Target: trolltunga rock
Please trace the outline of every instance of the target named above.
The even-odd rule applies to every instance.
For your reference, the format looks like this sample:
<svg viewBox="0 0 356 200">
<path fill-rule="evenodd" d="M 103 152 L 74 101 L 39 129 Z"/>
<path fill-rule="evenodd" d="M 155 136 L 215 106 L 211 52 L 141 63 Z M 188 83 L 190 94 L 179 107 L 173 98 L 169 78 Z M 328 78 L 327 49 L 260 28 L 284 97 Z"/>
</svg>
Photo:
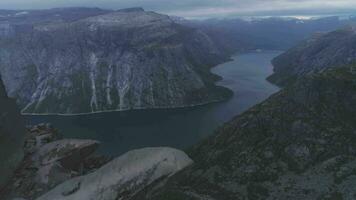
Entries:
<svg viewBox="0 0 356 200">
<path fill-rule="evenodd" d="M 134 150 L 129 152 L 115 159 L 94 172 L 90 174 L 72 179 L 61 184 L 52 190 L 37 199 L 40 200 L 78 200 L 82 199 L 89 200 L 103 200 L 128 199 L 141 190 L 155 181 L 168 177 L 174 174 L 188 166 L 193 162 L 184 152 L 170 148 L 144 148 L 146 149 Z"/>
</svg>

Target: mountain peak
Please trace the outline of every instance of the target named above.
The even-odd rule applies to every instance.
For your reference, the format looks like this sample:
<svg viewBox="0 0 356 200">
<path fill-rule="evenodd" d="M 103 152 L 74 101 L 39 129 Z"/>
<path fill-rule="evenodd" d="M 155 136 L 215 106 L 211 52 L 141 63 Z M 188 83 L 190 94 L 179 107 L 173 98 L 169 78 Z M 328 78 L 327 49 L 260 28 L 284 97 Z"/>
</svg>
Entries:
<svg viewBox="0 0 356 200">
<path fill-rule="evenodd" d="M 117 10 L 119 12 L 144 12 L 145 10 L 141 7 L 131 7 L 133 8 L 128 8 Z"/>
</svg>

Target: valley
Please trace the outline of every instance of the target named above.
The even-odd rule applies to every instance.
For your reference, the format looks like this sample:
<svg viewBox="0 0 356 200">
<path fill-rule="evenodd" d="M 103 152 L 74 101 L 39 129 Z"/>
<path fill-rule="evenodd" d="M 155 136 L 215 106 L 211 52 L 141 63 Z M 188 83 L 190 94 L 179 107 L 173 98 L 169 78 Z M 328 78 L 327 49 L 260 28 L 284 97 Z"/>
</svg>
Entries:
<svg viewBox="0 0 356 200">
<path fill-rule="evenodd" d="M 265 80 L 272 72 L 271 60 L 283 52 L 277 51 L 265 51 L 261 52 L 254 52 L 236 55 L 232 57 L 232 61 L 219 65 L 212 69 L 212 73 L 219 75 L 223 79 L 216 84 L 228 88 L 234 92 L 234 96 L 226 101 L 201 106 L 173 109 L 155 109 L 100 113 L 95 114 L 71 116 L 39 115 L 24 115 L 28 124 L 51 123 L 67 138 L 95 139 L 102 143 L 99 148 L 98 152 L 108 155 L 117 156 L 129 150 L 150 146 L 168 146 L 181 149 L 185 149 L 200 141 L 213 133 L 215 129 L 231 119 L 279 90 L 278 88 Z"/>
<path fill-rule="evenodd" d="M 73 7 L 34 9 L 0 10 L 0 160 L 0 200 L 11 200 L 286 200 L 356 200 L 356 28 L 354 15 L 325 15 L 285 15 L 292 10 L 264 10 L 267 4 L 278 6 L 282 1 L 254 1 L 249 5 L 263 10 L 252 12 L 259 15 L 234 17 L 228 15 L 241 9 L 237 3 L 229 10 L 214 4 L 207 10 L 193 9 L 185 15 L 219 14 L 218 18 L 183 18 L 166 10 L 144 9 L 140 7 L 123 8 Z M 304 6 L 309 5 L 306 1 L 282 4 Z M 247 6 L 247 1 L 235 1 Z M 183 5 L 171 3 L 175 8 Z M 200 6 L 190 4 L 192 9 Z M 324 4 L 332 7 L 337 4 Z"/>
</svg>

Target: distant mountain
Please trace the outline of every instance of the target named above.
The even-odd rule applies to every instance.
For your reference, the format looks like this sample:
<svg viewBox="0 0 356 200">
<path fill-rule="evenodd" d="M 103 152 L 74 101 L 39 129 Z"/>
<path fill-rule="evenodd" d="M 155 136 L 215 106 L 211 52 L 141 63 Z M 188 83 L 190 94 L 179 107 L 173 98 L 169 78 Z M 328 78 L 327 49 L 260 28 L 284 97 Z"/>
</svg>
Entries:
<svg viewBox="0 0 356 200">
<path fill-rule="evenodd" d="M 269 80 L 279 85 L 285 85 L 307 74 L 316 72 L 320 72 L 328 68 L 337 67 L 356 62 L 356 28 L 352 26 L 348 26 L 348 27 L 328 33 L 322 34 L 317 34 L 293 48 L 287 51 L 273 60 L 274 69 L 275 73 L 269 78 Z"/>
<path fill-rule="evenodd" d="M 270 49 L 285 50 L 294 46 L 298 43 L 309 37 L 316 32 L 328 32 L 342 27 L 355 21 L 355 19 L 342 20 L 337 17 L 329 17 L 317 19 L 304 20 L 293 18 L 279 18 L 267 18 L 235 19 L 212 19 L 200 21 L 195 21 L 179 20 L 178 22 L 182 24 L 200 29 L 210 36 L 221 48 L 228 50 L 232 52 L 259 49 Z"/>
<path fill-rule="evenodd" d="M 334 32 L 314 34 L 313 38 L 288 51 L 274 60 L 275 74 L 269 79 L 286 87 L 265 101 L 233 119 L 217 130 L 215 135 L 196 145 L 188 151 L 195 164 L 189 168 L 175 175 L 165 182 L 157 182 L 135 196 L 137 200 L 153 199 L 157 200 L 180 199 L 199 200 L 203 199 L 216 200 L 222 199 L 227 200 L 282 200 L 286 199 L 295 200 L 315 200 L 354 199 L 356 195 L 354 189 L 356 181 L 355 175 L 356 167 L 356 150 L 353 146 L 356 142 L 356 96 L 355 29 L 351 27 Z"/>
<path fill-rule="evenodd" d="M 216 77 L 209 72 L 210 68 L 228 59 L 227 54 L 217 48 L 208 36 L 199 30 L 183 26 L 175 23 L 167 16 L 145 11 L 139 8 L 133 8 L 100 14 L 105 11 L 95 9 L 82 11 L 83 15 L 95 15 L 90 17 L 76 17 L 66 20 L 36 23 L 31 23 L 26 31 L 18 31 L 3 38 L 0 42 L 2 47 L 0 51 L 0 69 L 10 96 L 17 98 L 25 113 L 57 113 L 68 114 L 131 109 L 154 108 L 165 108 L 187 106 L 217 101 L 224 99 L 231 94 L 228 90 L 215 86 Z M 43 13 L 50 13 L 54 10 L 50 10 Z M 72 9 L 64 10 L 71 13 Z"/>
<path fill-rule="evenodd" d="M 0 10 L 0 23 L 6 23 L 19 25 L 28 24 L 33 24 L 53 22 L 66 22 L 73 21 L 81 19 L 92 16 L 104 14 L 114 11 L 112 10 L 107 10 L 96 8 L 72 7 L 68 8 L 56 8 L 45 10 Z"/>
<path fill-rule="evenodd" d="M 282 200 L 286 199 L 295 200 L 316 200 L 353 199 L 356 195 L 355 187 L 356 153 L 355 145 L 356 141 L 356 97 L 356 73 L 352 73 L 351 68 L 356 66 L 346 66 L 342 68 L 327 70 L 320 74 L 312 74 L 301 79 L 272 96 L 267 100 L 237 117 L 219 129 L 215 135 L 197 145 L 188 152 L 195 163 L 193 166 L 174 176 L 166 183 L 159 182 L 137 195 L 134 199 L 142 200 L 147 199 L 163 200 L 170 199 L 180 199 L 199 200 L 203 199 L 220 200 L 243 200 L 247 199 L 260 200 Z"/>
<path fill-rule="evenodd" d="M 4 38 L 28 31 L 30 31 L 35 25 L 51 23 L 57 23 L 70 22 L 89 17 L 109 13 L 114 11 L 112 10 L 105 10 L 97 8 L 88 8 L 74 7 L 72 8 L 56 8 L 45 10 L 0 10 L 0 39 Z"/>
</svg>

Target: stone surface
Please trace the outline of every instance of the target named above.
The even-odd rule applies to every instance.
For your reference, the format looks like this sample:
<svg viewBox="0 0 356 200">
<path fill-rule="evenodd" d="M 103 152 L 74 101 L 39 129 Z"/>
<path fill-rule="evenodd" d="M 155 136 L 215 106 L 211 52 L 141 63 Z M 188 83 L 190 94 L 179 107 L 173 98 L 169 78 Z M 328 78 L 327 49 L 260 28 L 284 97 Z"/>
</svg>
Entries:
<svg viewBox="0 0 356 200">
<path fill-rule="evenodd" d="M 15 173 L 2 192 L 0 192 L 0 199 L 10 200 L 14 197 L 23 197 L 30 200 L 35 198 L 47 192 L 59 184 L 74 177 L 84 175 L 94 171 L 111 160 L 104 156 L 102 156 L 93 154 L 100 142 L 89 140 L 67 139 L 63 139 L 56 129 L 55 129 L 49 124 L 40 124 L 35 126 L 27 128 L 26 140 L 24 147 L 25 157 L 20 164 Z"/>
<path fill-rule="evenodd" d="M 97 148 L 99 144 L 99 141 L 90 140 L 68 139 L 64 139 L 49 143 L 41 147 L 33 156 L 33 160 L 37 160 L 39 165 L 46 165 L 51 164 L 57 161 L 67 168 L 71 168 L 71 166 L 76 166 L 80 163 L 88 156 L 92 154 Z"/>
<path fill-rule="evenodd" d="M 113 200 L 120 199 L 122 200 L 129 199 L 138 192 L 155 181 L 171 176 L 179 171 L 192 164 L 192 160 L 184 153 L 178 150 L 167 148 L 146 148 L 129 152 L 112 161 L 96 171 L 90 174 L 80 177 L 75 178 L 65 182 L 46 194 L 37 199 L 40 200 L 77 200 L 81 199 L 92 200 Z"/>
<path fill-rule="evenodd" d="M 33 126 L 27 128 L 28 135 L 27 133 L 26 138 L 24 146 L 25 153 L 30 154 L 34 153 L 35 152 L 40 148 L 46 144 L 62 139 L 62 137 L 59 133 L 58 130 L 54 129 L 51 124 L 41 124 Z"/>
</svg>

